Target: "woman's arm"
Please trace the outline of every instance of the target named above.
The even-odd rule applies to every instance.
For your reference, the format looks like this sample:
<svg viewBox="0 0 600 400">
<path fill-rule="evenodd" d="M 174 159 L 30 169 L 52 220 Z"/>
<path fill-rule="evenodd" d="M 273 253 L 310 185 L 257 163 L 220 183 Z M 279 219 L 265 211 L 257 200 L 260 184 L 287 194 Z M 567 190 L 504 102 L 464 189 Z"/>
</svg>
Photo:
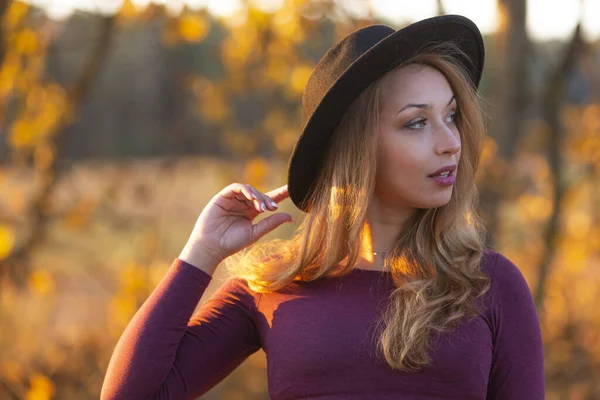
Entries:
<svg viewBox="0 0 600 400">
<path fill-rule="evenodd" d="M 112 355 L 100 395 L 102 400 L 123 399 L 192 399 L 208 391 L 230 373 L 250 355 L 260 349 L 260 339 L 252 318 L 255 309 L 253 298 L 243 287 L 242 280 L 228 279 L 198 311 L 191 319 L 194 310 L 212 278 L 209 274 L 180 259 L 176 259 L 165 276 L 129 323 L 118 342 Z"/>
<path fill-rule="evenodd" d="M 486 400 L 514 400 L 518 399 L 539 400 L 545 400 L 544 361 L 544 351 L 540 323 L 531 292 L 523 275 L 516 265 L 502 255 L 498 254 L 492 280 L 491 309 L 494 330 L 493 335 L 493 355 Z"/>
</svg>

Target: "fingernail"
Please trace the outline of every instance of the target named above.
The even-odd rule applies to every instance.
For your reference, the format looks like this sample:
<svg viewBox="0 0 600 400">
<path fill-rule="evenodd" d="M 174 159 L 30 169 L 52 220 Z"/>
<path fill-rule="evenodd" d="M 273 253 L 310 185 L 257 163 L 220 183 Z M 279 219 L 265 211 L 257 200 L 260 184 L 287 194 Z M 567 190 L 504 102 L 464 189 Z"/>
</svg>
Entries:
<svg viewBox="0 0 600 400">
<path fill-rule="evenodd" d="M 278 206 L 275 202 L 271 202 L 271 205 L 276 208 L 278 208 Z"/>
<path fill-rule="evenodd" d="M 261 203 L 261 209 L 264 211 L 266 211 L 266 207 L 264 203 Z"/>
</svg>

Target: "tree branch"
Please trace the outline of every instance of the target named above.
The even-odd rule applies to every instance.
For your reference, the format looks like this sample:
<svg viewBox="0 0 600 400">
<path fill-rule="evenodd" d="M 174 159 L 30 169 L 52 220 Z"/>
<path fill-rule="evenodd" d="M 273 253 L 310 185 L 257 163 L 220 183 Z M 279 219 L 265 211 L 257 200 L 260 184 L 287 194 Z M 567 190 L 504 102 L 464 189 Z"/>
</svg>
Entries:
<svg viewBox="0 0 600 400">
<path fill-rule="evenodd" d="M 10 6 L 11 0 L 0 0 L 0 67 L 3 63 L 6 51 L 5 34 L 5 27 L 4 20 L 6 12 L 9 6 Z"/>
<path fill-rule="evenodd" d="M 48 216 L 46 210 L 56 183 L 63 170 L 60 164 L 63 158 L 67 145 L 70 141 L 72 125 L 82 106 L 85 98 L 107 55 L 109 49 L 116 16 L 108 16 L 102 18 L 99 37 L 94 48 L 76 80 L 67 92 L 66 108 L 49 135 L 51 142 L 48 144 L 55 154 L 41 172 L 41 187 L 31 206 L 31 233 L 25 242 L 15 248 L 0 265 L 3 270 L 8 267 L 9 273 L 18 284 L 24 282 L 27 272 L 26 267 L 28 258 L 33 249 L 42 242 L 47 233 Z"/>
<path fill-rule="evenodd" d="M 544 301 L 546 284 L 549 273 L 550 265 L 558 246 L 559 232 L 559 222 L 562 210 L 562 200 L 568 187 L 563 178 L 560 149 L 563 137 L 563 130 L 559 115 L 564 95 L 564 84 L 566 76 L 573 68 L 577 59 L 584 52 L 586 47 L 581 34 L 581 21 L 577 26 L 562 61 L 551 75 L 544 97 L 543 110 L 543 116 L 548 125 L 550 134 L 549 143 L 549 165 L 551 174 L 554 178 L 553 199 L 553 211 L 544 232 L 545 252 L 538 268 L 539 272 L 538 284 L 535 291 L 534 298 L 537 309 L 541 310 Z"/>
</svg>

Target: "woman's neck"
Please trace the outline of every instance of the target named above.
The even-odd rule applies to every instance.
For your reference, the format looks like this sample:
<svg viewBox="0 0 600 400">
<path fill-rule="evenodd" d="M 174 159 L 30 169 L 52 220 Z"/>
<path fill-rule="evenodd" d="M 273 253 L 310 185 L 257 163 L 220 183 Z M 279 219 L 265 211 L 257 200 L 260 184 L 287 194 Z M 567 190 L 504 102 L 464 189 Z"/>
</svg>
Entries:
<svg viewBox="0 0 600 400">
<path fill-rule="evenodd" d="M 354 268 L 365 270 L 387 271 L 389 270 L 389 268 L 385 266 L 383 260 L 369 262 L 362 258 L 359 258 L 359 261 L 355 264 Z"/>
</svg>

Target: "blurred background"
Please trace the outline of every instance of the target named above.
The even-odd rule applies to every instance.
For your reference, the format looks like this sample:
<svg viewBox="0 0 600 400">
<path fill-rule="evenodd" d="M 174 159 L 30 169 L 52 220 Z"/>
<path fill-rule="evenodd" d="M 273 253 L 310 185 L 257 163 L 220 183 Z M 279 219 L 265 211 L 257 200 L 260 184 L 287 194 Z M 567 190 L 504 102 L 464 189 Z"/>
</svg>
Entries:
<svg viewBox="0 0 600 400">
<path fill-rule="evenodd" d="M 509 257 L 525 274 L 538 308 L 546 349 L 547 399 L 600 400 L 600 51 L 600 0 L 370 0 L 162 0 L 39 0 L 29 2 L 0 0 L 0 399 L 97 399 L 110 356 L 123 329 L 166 272 L 183 247 L 201 210 L 212 196 L 231 182 L 251 183 L 263 193 L 286 183 L 286 165 L 303 120 L 300 96 L 313 67 L 328 48 L 350 32 L 368 24 L 385 23 L 397 29 L 416 20 L 440 14 L 462 14 L 474 20 L 486 37 L 486 67 L 480 88 L 491 121 L 478 183 L 481 194 L 481 210 L 491 228 L 487 244 Z M 268 399 L 265 353 L 260 349 L 202 399 Z M 227 279 L 225 269 L 218 269 L 199 306 Z M 286 224 L 263 238 L 290 237 L 295 226 Z M 280 208 L 298 219 L 304 217 L 287 199 Z"/>
</svg>

